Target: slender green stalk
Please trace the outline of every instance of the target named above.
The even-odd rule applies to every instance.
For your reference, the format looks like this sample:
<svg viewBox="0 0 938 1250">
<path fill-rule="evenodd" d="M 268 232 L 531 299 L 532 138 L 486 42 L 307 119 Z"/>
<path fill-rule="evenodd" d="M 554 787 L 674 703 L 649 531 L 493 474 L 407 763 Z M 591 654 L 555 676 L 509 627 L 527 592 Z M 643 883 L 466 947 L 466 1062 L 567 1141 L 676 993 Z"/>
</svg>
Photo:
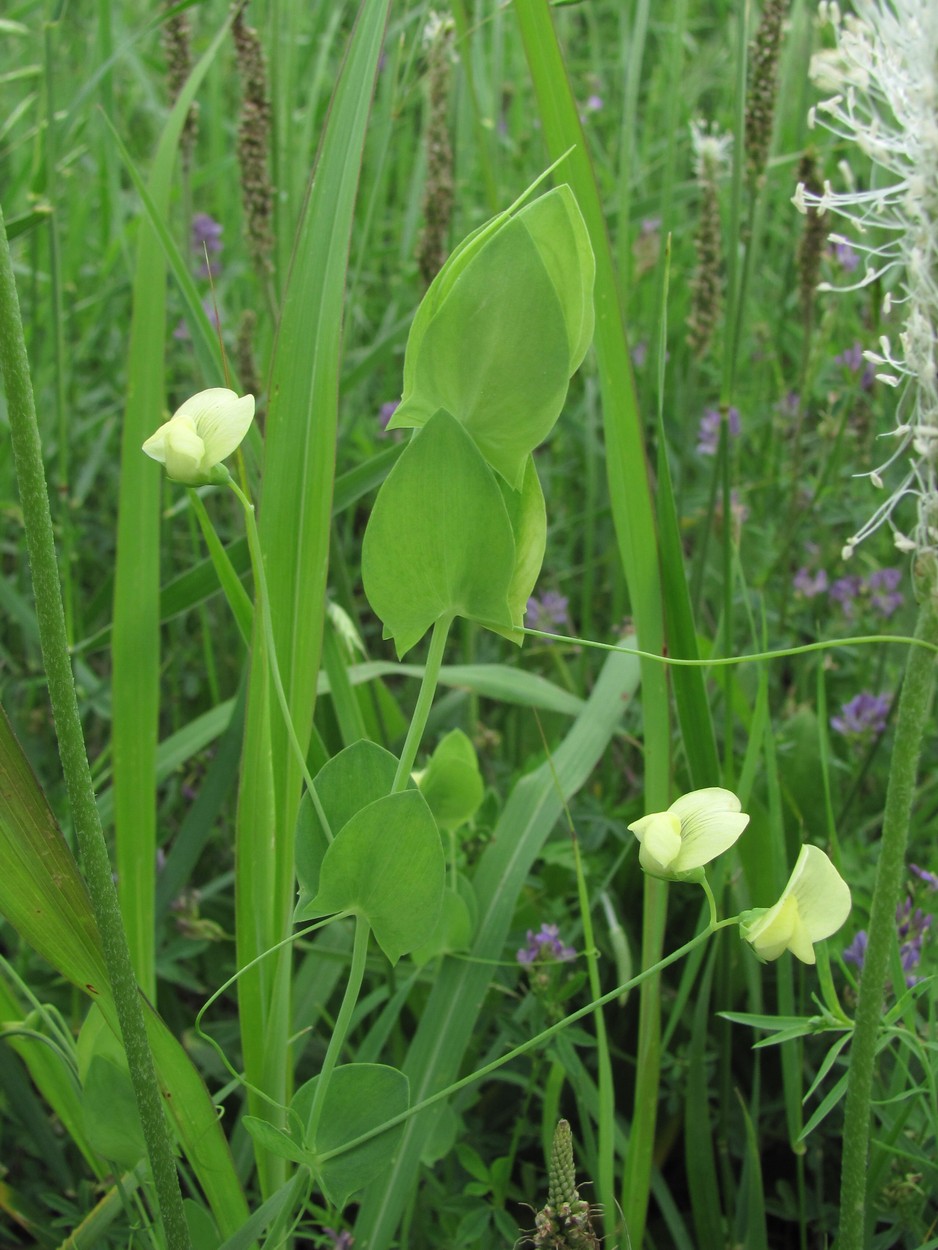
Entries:
<svg viewBox="0 0 938 1250">
<path fill-rule="evenodd" d="M 438 681 L 446 641 L 453 619 L 453 615 L 446 615 L 439 618 L 434 624 L 422 682 L 411 722 L 406 737 L 391 792 L 398 792 L 406 787 L 426 725 Z"/>
<path fill-rule="evenodd" d="M 358 915 L 356 919 L 354 943 L 348 978 L 341 1006 L 330 1039 L 320 1072 L 307 1126 L 307 1139 L 314 1141 L 321 1116 L 330 1080 L 346 1040 L 352 1015 L 360 993 L 365 971 L 368 944 L 372 928 L 365 917 Z"/>
<path fill-rule="evenodd" d="M 923 735 L 929 724 L 929 711 L 935 680 L 935 658 L 922 648 L 911 648 L 908 654 L 896 722 L 895 741 L 887 790 L 878 862 L 851 1050 L 845 1110 L 838 1250 L 863 1250 L 868 1241 L 866 1231 L 868 1207 L 867 1182 L 873 1076 L 890 952 L 895 941 L 895 915 L 903 883 L 908 833 Z M 923 592 L 915 636 L 929 643 L 938 643 L 938 579 L 933 558 L 927 557 L 929 565 L 922 580 Z"/>
<path fill-rule="evenodd" d="M 242 505 L 245 515 L 248 543 L 256 585 L 256 596 L 261 608 L 262 622 L 265 633 L 269 667 L 289 740 L 318 818 L 329 842 L 334 840 L 330 824 L 318 796 L 315 785 L 307 767 L 305 754 L 299 742 L 287 700 L 277 659 L 264 564 L 253 504 L 231 477 L 228 484 Z"/>
<path fill-rule="evenodd" d="M 84 740 L 70 660 L 47 488 L 24 338 L 3 216 L 0 208 L 0 369 L 5 381 L 13 450 L 32 574 L 41 645 L 70 806 L 84 870 L 96 918 L 167 1239 L 170 1250 L 187 1250 L 190 1245 L 172 1147 L 145 1028 L 143 1013 L 97 808 Z"/>
</svg>

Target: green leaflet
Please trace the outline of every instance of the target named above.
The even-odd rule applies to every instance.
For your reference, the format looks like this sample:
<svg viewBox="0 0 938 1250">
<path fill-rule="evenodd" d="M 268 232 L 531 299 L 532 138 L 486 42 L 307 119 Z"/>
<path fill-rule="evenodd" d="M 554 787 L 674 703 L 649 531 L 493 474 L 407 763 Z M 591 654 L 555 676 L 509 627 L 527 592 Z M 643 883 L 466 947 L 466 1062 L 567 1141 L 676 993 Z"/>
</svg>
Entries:
<svg viewBox="0 0 938 1250">
<path fill-rule="evenodd" d="M 514 623 L 508 601 L 515 568 L 515 546 L 509 517 L 496 478 L 460 422 L 441 409 L 409 444 L 379 491 L 363 540 L 362 573 L 366 596 L 401 658 L 440 617 L 457 614 L 510 631 Z"/>
<path fill-rule="evenodd" d="M 521 489 L 527 457 L 547 436 L 561 412 L 570 377 L 582 360 L 593 334 L 593 292 L 595 264 L 586 228 L 570 188 L 564 185 L 552 190 L 515 214 L 502 214 L 475 233 L 457 249 L 432 284 L 414 319 L 405 354 L 403 399 L 388 428 L 423 427 L 441 407 L 455 416 L 466 428 L 489 464 L 516 489 Z"/>
</svg>

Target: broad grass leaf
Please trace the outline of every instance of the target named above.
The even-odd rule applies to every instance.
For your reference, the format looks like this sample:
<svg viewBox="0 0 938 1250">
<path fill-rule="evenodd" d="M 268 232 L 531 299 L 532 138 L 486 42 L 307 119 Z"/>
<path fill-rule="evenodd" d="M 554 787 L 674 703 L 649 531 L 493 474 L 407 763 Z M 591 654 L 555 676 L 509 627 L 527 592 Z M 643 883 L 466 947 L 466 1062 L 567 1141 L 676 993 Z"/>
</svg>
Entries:
<svg viewBox="0 0 938 1250">
<path fill-rule="evenodd" d="M 401 658 L 439 618 L 449 615 L 458 615 L 507 630 L 513 625 L 508 599 L 515 567 L 515 550 L 510 521 L 495 477 L 466 431 L 449 412 L 437 411 L 399 459 L 378 494 L 363 540 L 362 573 L 365 592 L 373 609 L 384 624 L 385 636 L 392 637 Z"/>
<path fill-rule="evenodd" d="M 418 787 L 426 800 L 439 828 L 444 831 L 451 831 L 470 820 L 481 804 L 484 794 L 484 787 L 474 746 L 463 730 L 454 729 L 441 740 L 418 780 Z"/>
<path fill-rule="evenodd" d="M 360 809 L 392 792 L 398 761 L 391 753 L 374 743 L 363 740 L 344 749 L 325 764 L 315 778 L 316 792 L 330 825 L 333 835 L 337 834 Z M 301 889 L 308 900 L 318 891 L 320 866 L 329 846 L 329 841 L 308 795 L 304 795 L 300 808 L 296 833 L 296 870 Z"/>
<path fill-rule="evenodd" d="M 351 1064 L 338 1067 L 332 1073 L 314 1138 L 306 1142 L 306 1148 L 314 1157 L 313 1163 L 318 1181 L 330 1202 L 340 1209 L 358 1192 L 385 1169 L 403 1131 L 401 1124 L 350 1150 L 323 1161 L 316 1158 L 340 1149 L 346 1143 L 407 1110 L 409 1103 L 409 1081 L 403 1073 L 387 1065 Z M 292 1110 L 307 1124 L 319 1079 L 318 1075 L 300 1088 L 293 1099 Z"/>
<path fill-rule="evenodd" d="M 458 254 L 453 264 L 461 269 L 454 282 L 447 276 L 434 296 L 435 310 L 416 319 L 408 341 L 403 399 L 388 428 L 424 425 L 440 407 L 452 412 L 470 433 L 489 464 L 516 489 L 521 488 L 527 456 L 546 438 L 562 409 L 570 379 L 592 334 L 592 291 L 594 267 L 586 229 L 569 187 L 559 187 L 547 193 Z"/>
<path fill-rule="evenodd" d="M 296 921 L 339 912 L 350 912 L 368 920 L 376 939 L 392 964 L 428 939 L 437 922 L 444 886 L 444 857 L 438 829 L 426 801 L 418 791 L 410 790 L 384 796 L 356 813 L 339 832 L 322 861 L 317 896 L 296 911 Z"/>
</svg>

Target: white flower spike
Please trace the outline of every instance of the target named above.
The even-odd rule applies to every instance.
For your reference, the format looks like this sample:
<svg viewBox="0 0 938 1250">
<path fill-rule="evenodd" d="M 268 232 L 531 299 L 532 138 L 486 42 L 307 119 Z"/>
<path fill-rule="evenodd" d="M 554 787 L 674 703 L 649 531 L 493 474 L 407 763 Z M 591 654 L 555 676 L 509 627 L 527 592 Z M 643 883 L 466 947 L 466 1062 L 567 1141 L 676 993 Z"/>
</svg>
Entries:
<svg viewBox="0 0 938 1250">
<path fill-rule="evenodd" d="M 143 445 L 143 452 L 164 466 L 170 479 L 192 486 L 224 480 L 224 472 L 213 475 L 213 470 L 237 448 L 245 436 L 254 417 L 255 401 L 252 395 L 238 396 L 234 391 L 224 388 L 210 388 L 190 397 Z"/>
<path fill-rule="evenodd" d="M 813 945 L 837 932 L 849 917 L 852 903 L 850 889 L 825 853 L 813 845 L 804 845 L 788 883 L 777 903 L 769 909 L 754 909 L 740 916 L 740 933 L 753 947 L 757 955 L 764 961 L 776 960 L 788 949 L 805 964 L 815 964 L 816 960 Z"/>
<path fill-rule="evenodd" d="M 704 865 L 735 843 L 749 822 L 749 816 L 741 812 L 740 800 L 730 791 L 717 787 L 710 787 L 688 793 L 674 802 L 666 812 L 649 814 L 627 826 L 641 843 L 639 857 L 641 866 L 648 875 L 675 880 L 695 880 Z"/>
</svg>

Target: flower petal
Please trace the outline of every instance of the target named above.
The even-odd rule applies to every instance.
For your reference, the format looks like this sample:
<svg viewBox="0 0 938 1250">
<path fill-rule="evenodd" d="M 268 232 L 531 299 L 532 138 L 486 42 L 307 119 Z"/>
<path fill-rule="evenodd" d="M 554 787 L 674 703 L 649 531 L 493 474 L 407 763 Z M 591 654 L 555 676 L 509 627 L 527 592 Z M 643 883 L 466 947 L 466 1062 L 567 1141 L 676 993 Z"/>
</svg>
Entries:
<svg viewBox="0 0 938 1250">
<path fill-rule="evenodd" d="M 643 869 L 653 875 L 662 875 L 670 872 L 675 860 L 679 857 L 682 845 L 680 820 L 670 812 L 652 813 L 629 825 L 629 829 L 633 832 L 641 844 L 640 863 Z"/>
<path fill-rule="evenodd" d="M 797 900 L 799 914 L 812 943 L 823 940 L 839 930 L 849 916 L 852 903 L 850 889 L 826 854 L 814 845 L 804 845 L 801 850 L 787 888 Z"/>
<path fill-rule="evenodd" d="M 205 444 L 206 465 L 210 467 L 223 461 L 235 451 L 247 433 L 254 416 L 255 404 L 253 395 L 246 395 L 240 398 L 234 397 L 226 401 L 208 401 L 196 419 L 196 427 Z M 233 396 L 233 392 L 225 392 L 228 396 Z M 209 392 L 203 392 L 204 397 Z"/>
<path fill-rule="evenodd" d="M 689 871 L 703 866 L 734 844 L 749 823 L 749 816 L 740 812 L 740 799 L 730 791 L 717 787 L 711 787 L 692 792 L 679 798 L 668 810 L 681 819 L 682 852 L 673 866 L 674 871 Z"/>
<path fill-rule="evenodd" d="M 204 443 L 189 420 L 180 420 L 175 417 L 164 428 L 164 446 L 166 471 L 169 477 L 182 483 L 193 484 L 201 481 L 203 475 L 204 453 Z"/>
<path fill-rule="evenodd" d="M 769 961 L 777 959 L 787 950 L 799 920 L 796 900 L 786 893 L 779 900 L 773 907 L 765 910 L 750 923 L 741 926 L 743 937 L 750 942 L 761 958 Z"/>
</svg>

